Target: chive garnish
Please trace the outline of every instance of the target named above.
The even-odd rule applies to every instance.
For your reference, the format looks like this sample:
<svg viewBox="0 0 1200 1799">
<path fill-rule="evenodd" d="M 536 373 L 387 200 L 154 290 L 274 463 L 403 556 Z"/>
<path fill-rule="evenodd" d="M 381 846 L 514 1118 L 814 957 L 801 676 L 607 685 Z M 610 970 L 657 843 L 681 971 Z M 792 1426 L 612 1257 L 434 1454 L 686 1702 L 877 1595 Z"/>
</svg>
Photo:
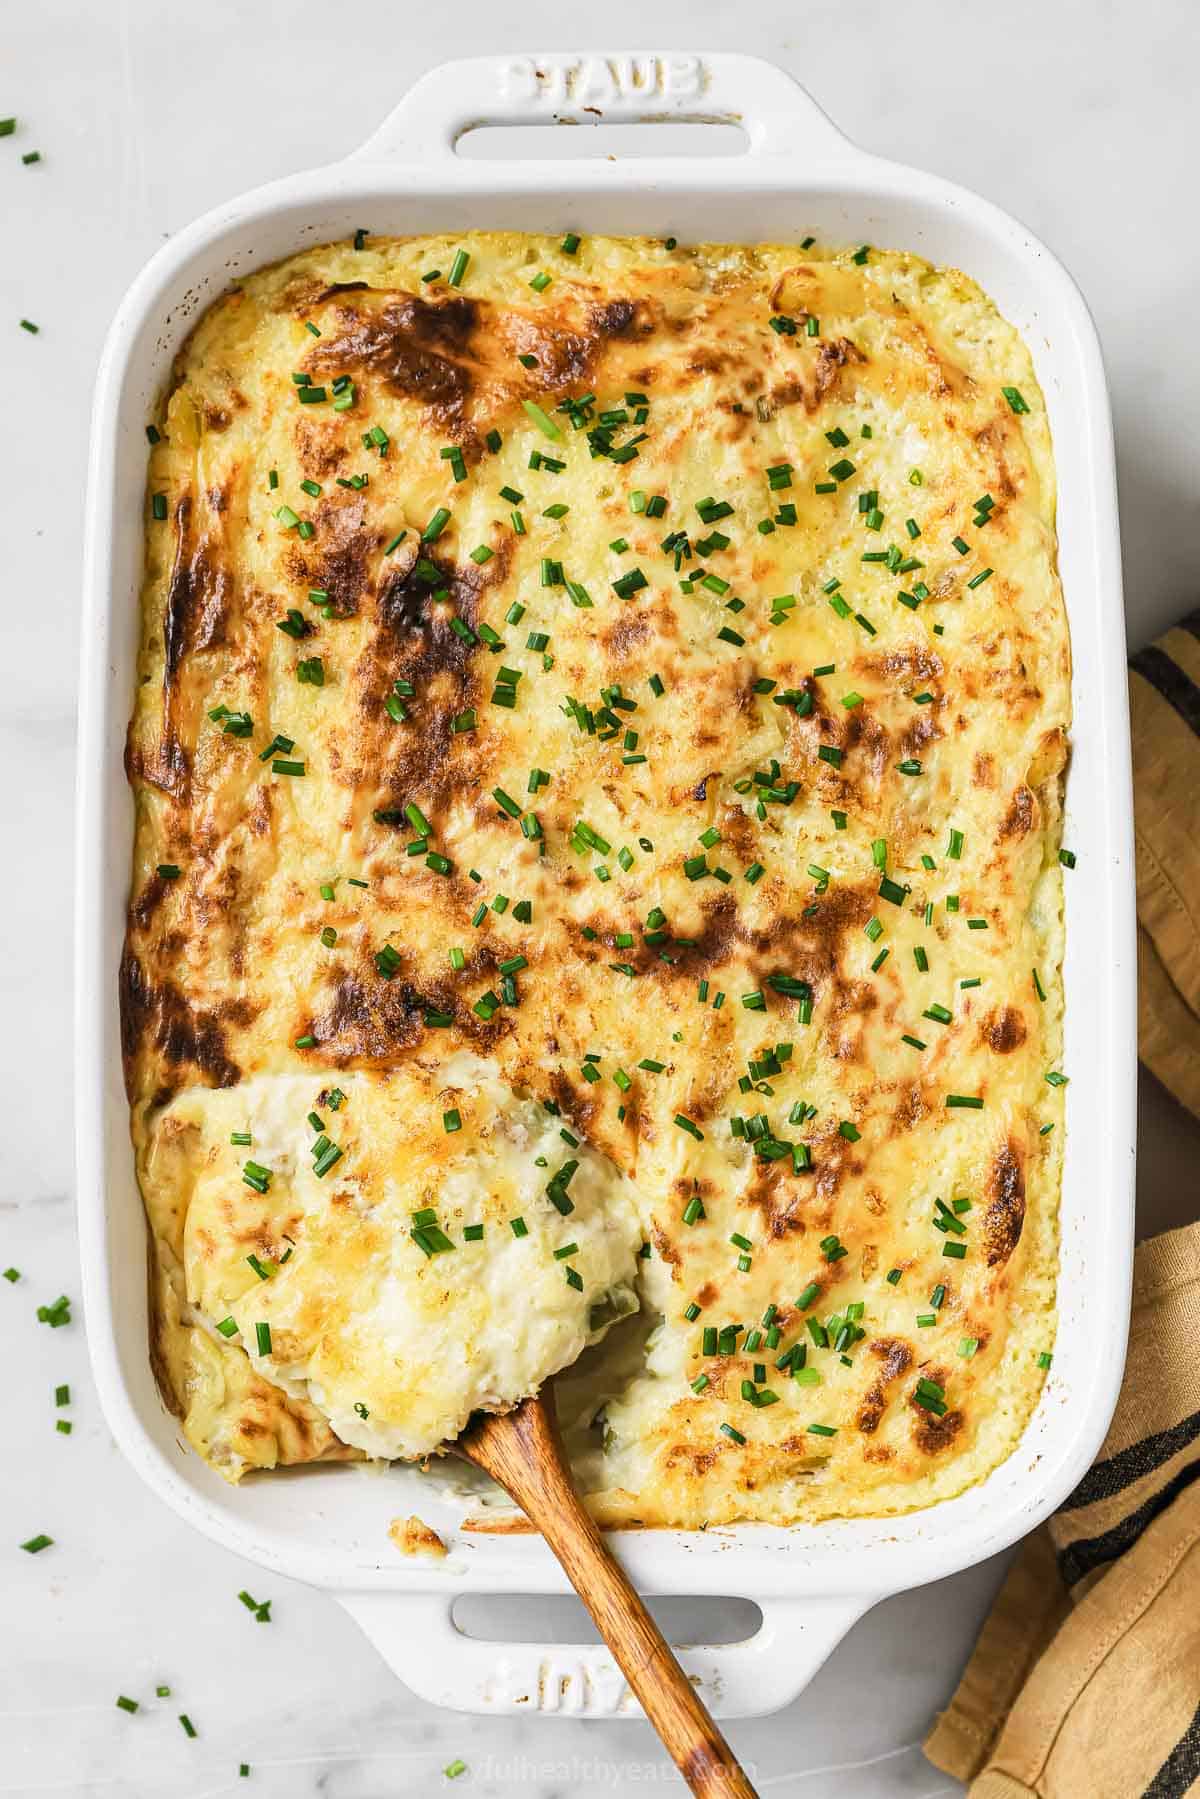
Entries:
<svg viewBox="0 0 1200 1799">
<path fill-rule="evenodd" d="M 525 412 L 547 438 L 558 440 L 562 437 L 562 432 L 541 406 L 532 400 L 527 399 L 522 402 Z"/>
</svg>

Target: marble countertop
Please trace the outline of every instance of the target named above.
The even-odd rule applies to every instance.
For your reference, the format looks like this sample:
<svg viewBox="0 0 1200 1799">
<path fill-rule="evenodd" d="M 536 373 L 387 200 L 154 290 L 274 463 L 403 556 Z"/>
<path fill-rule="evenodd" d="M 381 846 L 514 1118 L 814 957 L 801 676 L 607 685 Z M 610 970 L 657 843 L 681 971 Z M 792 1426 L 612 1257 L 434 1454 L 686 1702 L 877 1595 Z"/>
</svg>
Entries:
<svg viewBox="0 0 1200 1799">
<path fill-rule="evenodd" d="M 434 1710 L 406 1692 L 335 1600 L 260 1572 L 188 1531 L 127 1469 L 97 1410 L 81 1322 L 47 1329 L 35 1308 L 79 1291 L 69 1123 L 71 828 L 80 537 L 90 391 L 101 338 L 125 285 L 163 238 L 218 201 L 275 176 L 337 158 L 361 140 L 423 68 L 458 52 L 577 46 L 563 5 L 526 0 L 517 26 L 477 0 L 413 25 L 394 0 L 266 0 L 171 7 L 154 0 L 46 0 L 5 14 L 0 113 L 20 116 L 20 134 L 0 141 L 0 206 L 6 225 L 0 292 L 7 699 L 0 716 L 11 837 L 2 897 L 3 1088 L 10 1129 L 0 1177 L 0 1264 L 23 1272 L 0 1288 L 0 1357 L 10 1373 L 0 1497 L 0 1794 L 144 1795 L 351 1799 L 441 1793 L 592 1799 L 619 1784 L 682 1789 L 645 1724 L 472 1718 Z M 1141 643 L 1196 600 L 1200 398 L 1193 318 L 1200 252 L 1180 198 L 1198 151 L 1189 0 L 1060 0 L 945 6 L 945 0 L 764 0 L 747 16 L 710 0 L 659 0 L 652 40 L 660 46 L 743 49 L 771 56 L 799 75 L 847 133 L 871 150 L 948 174 L 1016 213 L 1061 254 L 1088 294 L 1104 340 L 1116 415 L 1130 643 Z M 996 1562 L 882 1605 L 852 1632 L 803 1697 L 782 1714 L 730 1727 L 731 1737 L 772 1799 L 824 1791 L 832 1773 L 855 1799 L 935 1799 L 959 1790 L 924 1764 L 915 1745 L 952 1686 L 1001 1570 Z M 1193 1216 L 1199 1129 L 1147 1078 L 1141 1096 L 1140 1230 L 1145 1233 Z M 603 36 L 623 48 L 646 44 L 645 5 L 608 0 Z M 525 1614 L 534 1629 L 580 1640 L 566 1601 Z M 261 1626 L 237 1600 L 242 1587 L 272 1601 L 271 1623 Z M 41 1530 L 56 1542 L 32 1557 L 16 1546 Z M 458 1757 L 469 1771 L 452 1783 L 440 1771 Z M 142 1702 L 136 1716 L 115 1707 L 118 1693 Z M 71 1403 L 56 1411 L 54 1387 L 65 1382 Z"/>
</svg>

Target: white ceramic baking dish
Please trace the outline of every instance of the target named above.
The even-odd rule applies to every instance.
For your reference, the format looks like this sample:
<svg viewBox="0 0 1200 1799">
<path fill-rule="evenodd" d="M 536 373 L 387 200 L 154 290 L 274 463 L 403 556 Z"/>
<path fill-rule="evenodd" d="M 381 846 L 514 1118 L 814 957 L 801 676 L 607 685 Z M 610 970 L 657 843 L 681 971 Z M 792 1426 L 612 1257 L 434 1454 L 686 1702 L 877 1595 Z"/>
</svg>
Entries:
<svg viewBox="0 0 1200 1799">
<path fill-rule="evenodd" d="M 166 244 L 132 286 L 109 333 L 97 380 L 87 518 L 80 732 L 77 945 L 78 1176 L 84 1295 L 95 1374 L 108 1421 L 124 1452 L 158 1495 L 209 1536 L 265 1566 L 335 1591 L 409 1686 L 429 1700 L 462 1709 L 614 1715 L 635 1707 L 604 1648 L 484 1643 L 462 1635 L 449 1614 L 459 1593 L 562 1593 L 565 1578 L 539 1538 L 459 1536 L 440 1565 L 400 1557 L 386 1538 L 387 1521 L 412 1510 L 451 1533 L 461 1510 L 435 1481 L 407 1468 L 381 1475 L 335 1467 L 249 1480 L 232 1490 L 187 1452 L 157 1393 L 148 1362 L 144 1224 L 131 1155 L 119 1049 L 116 976 L 126 904 L 133 813 L 121 763 L 133 683 L 148 418 L 180 342 L 201 311 L 234 280 L 303 246 L 350 235 L 498 228 L 651 234 L 728 241 L 819 239 L 907 248 L 973 275 L 1027 338 L 1050 411 L 1060 484 L 1060 558 L 1074 647 L 1074 741 L 1066 832 L 1080 859 L 1067 884 L 1067 1132 L 1057 1344 L 1052 1374 L 1017 1451 L 981 1485 L 929 1511 L 792 1529 L 747 1526 L 698 1532 L 619 1533 L 613 1545 L 644 1592 L 745 1595 L 762 1607 L 763 1627 L 745 1642 L 682 1652 L 713 1711 L 732 1717 L 776 1709 L 796 1695 L 851 1624 L 880 1597 L 947 1575 L 1004 1547 L 1037 1524 L 1070 1490 L 1097 1450 L 1114 1404 L 1123 1361 L 1132 1239 L 1135 1041 L 1132 827 L 1118 531 L 1107 390 L 1095 331 L 1081 296 L 1055 257 L 1006 214 L 948 182 L 866 155 L 843 138 L 803 90 L 774 66 L 742 55 L 594 55 L 470 59 L 440 67 L 418 82 L 368 144 L 342 163 L 275 183 L 220 207 Z M 545 130 L 545 156 L 512 161 L 465 160 L 455 146 L 478 123 L 585 124 L 596 119 L 737 122 L 749 147 L 734 156 L 555 160 L 562 134 Z"/>
</svg>

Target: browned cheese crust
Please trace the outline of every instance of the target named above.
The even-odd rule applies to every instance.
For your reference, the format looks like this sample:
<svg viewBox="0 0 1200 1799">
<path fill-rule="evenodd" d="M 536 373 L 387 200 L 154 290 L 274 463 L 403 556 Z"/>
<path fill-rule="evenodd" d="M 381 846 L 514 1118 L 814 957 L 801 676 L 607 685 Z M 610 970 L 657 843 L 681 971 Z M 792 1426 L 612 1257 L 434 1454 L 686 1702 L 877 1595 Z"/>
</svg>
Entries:
<svg viewBox="0 0 1200 1799">
<path fill-rule="evenodd" d="M 139 686 L 126 752 L 138 833 L 121 988 L 126 1079 L 153 1242 L 155 1369 L 195 1443 L 223 1472 L 352 1455 L 316 1400 L 201 1317 L 186 1219 L 197 1137 L 170 1109 L 184 1091 L 308 1073 L 312 1100 L 356 1074 L 376 1083 L 470 1050 L 633 1181 L 648 1249 L 638 1264 L 642 1310 L 561 1385 L 560 1411 L 579 1411 L 578 1466 L 605 1521 L 674 1524 L 896 1511 L 955 1494 L 1009 1454 L 1036 1401 L 1053 1330 L 1061 1096 L 1045 1079 L 1061 1056 L 1059 812 L 1069 719 L 1069 645 L 1055 562 L 1053 469 L 1044 406 L 1025 346 L 970 280 L 901 254 L 587 239 L 572 256 L 553 239 L 474 233 L 460 286 L 447 284 L 459 240 L 368 240 L 309 251 L 247 280 L 207 311 L 179 355 L 150 461 Z M 281 1225 L 245 1211 L 234 1158 L 224 1230 L 278 1259 Z"/>
</svg>

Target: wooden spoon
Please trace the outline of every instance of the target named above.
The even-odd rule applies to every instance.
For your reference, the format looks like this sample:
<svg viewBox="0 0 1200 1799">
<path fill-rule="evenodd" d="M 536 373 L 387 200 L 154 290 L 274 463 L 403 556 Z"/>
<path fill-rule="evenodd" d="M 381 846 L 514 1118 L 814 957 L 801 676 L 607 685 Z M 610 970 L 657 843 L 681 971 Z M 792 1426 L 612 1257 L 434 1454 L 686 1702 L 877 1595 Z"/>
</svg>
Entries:
<svg viewBox="0 0 1200 1799">
<path fill-rule="evenodd" d="M 547 1387 L 506 1414 L 477 1414 L 454 1447 L 499 1483 L 521 1507 L 554 1552 L 688 1786 L 697 1799 L 757 1799 L 757 1795 L 636 1590 L 605 1545 L 600 1532 L 575 1490 L 558 1430 L 551 1387 Z"/>
</svg>

